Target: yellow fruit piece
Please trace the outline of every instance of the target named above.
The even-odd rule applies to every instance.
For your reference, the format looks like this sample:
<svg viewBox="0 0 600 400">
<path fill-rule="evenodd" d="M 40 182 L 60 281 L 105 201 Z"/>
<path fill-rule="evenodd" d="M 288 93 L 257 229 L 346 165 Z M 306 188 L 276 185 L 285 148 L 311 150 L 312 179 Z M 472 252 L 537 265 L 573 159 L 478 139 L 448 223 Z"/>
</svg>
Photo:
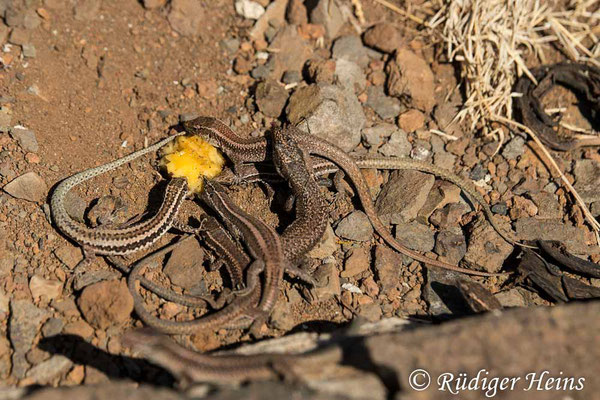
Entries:
<svg viewBox="0 0 600 400">
<path fill-rule="evenodd" d="M 219 150 L 198 136 L 180 136 L 171 144 L 165 146 L 161 163 L 172 177 L 183 177 L 187 179 L 190 192 L 198 193 L 202 190 L 203 178 L 206 177 L 210 179 L 216 177 L 222 170 L 225 160 Z"/>
</svg>

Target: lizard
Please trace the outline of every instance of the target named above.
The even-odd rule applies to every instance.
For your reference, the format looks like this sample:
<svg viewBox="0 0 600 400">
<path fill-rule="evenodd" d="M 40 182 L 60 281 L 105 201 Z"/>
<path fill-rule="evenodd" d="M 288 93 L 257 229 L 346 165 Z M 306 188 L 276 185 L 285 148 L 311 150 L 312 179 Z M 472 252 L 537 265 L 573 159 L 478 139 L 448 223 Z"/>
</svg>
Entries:
<svg viewBox="0 0 600 400">
<path fill-rule="evenodd" d="M 285 130 L 275 130 L 273 134 L 273 159 L 278 172 L 283 178 L 288 180 L 293 192 L 297 197 L 296 207 L 297 219 L 286 228 L 280 238 L 283 249 L 283 253 L 288 262 L 285 268 L 312 284 L 316 284 L 313 278 L 303 272 L 291 267 L 300 263 L 302 256 L 316 244 L 326 230 L 327 212 L 325 201 L 307 163 L 305 154 L 287 134 Z M 143 307 L 141 298 L 134 287 L 130 286 L 136 305 L 136 309 L 141 318 L 147 323 L 164 332 L 173 333 L 176 329 L 180 333 L 214 326 L 204 322 L 204 317 L 191 323 L 177 323 L 161 320 L 147 313 Z M 198 302 L 185 296 L 175 294 L 162 288 L 150 287 L 144 284 L 137 267 L 130 276 L 130 284 L 137 280 L 143 285 L 162 297 L 185 305 L 196 306 Z M 233 250 L 225 251 L 222 246 L 228 241 L 221 239 L 221 249 L 216 249 L 216 253 L 227 255 L 226 265 L 233 265 L 241 275 L 239 264 L 248 264 L 247 257 L 243 263 L 231 262 L 246 256 Z M 218 210 L 226 204 L 238 214 L 245 214 L 234 205 L 228 197 L 222 196 L 217 205 L 208 195 L 204 194 L 200 197 Z M 246 291 L 237 293 L 256 296 L 260 291 L 260 287 L 256 287 L 255 283 L 249 283 Z M 269 282 L 267 278 L 265 288 L 272 287 L 272 291 L 278 294 L 280 287 L 280 281 Z M 229 307 L 235 307 L 240 308 L 240 300 L 246 309 L 251 302 L 236 299 Z M 229 215 L 221 211 L 217 211 L 226 221 L 230 219 Z M 248 246 L 257 245 L 256 241 L 250 240 Z M 235 231 L 240 229 L 234 224 L 229 222 Z M 209 321 L 220 319 L 217 317 L 207 317 Z M 254 219 L 249 222 L 264 225 Z M 227 312 L 222 312 L 226 316 L 234 315 Z M 249 278 L 255 279 L 254 274 L 249 274 Z M 260 236 L 260 229 L 254 234 Z M 258 250 L 253 252 L 258 255 Z M 206 185 L 212 186 L 211 182 Z"/>
<path fill-rule="evenodd" d="M 164 139 L 150 146 L 108 163 L 79 172 L 61 181 L 52 193 L 50 204 L 52 219 L 59 230 L 82 247 L 85 258 L 79 263 L 84 265 L 92 261 L 96 255 L 125 255 L 148 248 L 170 229 L 174 222 L 180 206 L 188 193 L 187 180 L 176 178 L 171 180 L 167 187 L 163 201 L 157 213 L 146 221 L 129 226 L 118 228 L 90 228 L 73 220 L 67 212 L 65 205 L 65 199 L 70 190 L 76 186 L 92 178 L 117 168 L 122 165 L 158 149 L 185 132 L 181 132 Z"/>
<path fill-rule="evenodd" d="M 267 353 L 251 355 L 234 354 L 218 355 L 198 353 L 184 348 L 169 338 L 147 328 L 128 331 L 122 337 L 122 343 L 149 361 L 166 369 L 177 379 L 182 388 L 186 389 L 195 384 L 202 382 L 206 382 L 226 384 L 236 384 L 254 380 L 272 380 L 281 377 L 293 382 L 301 379 L 294 373 L 295 367 L 321 366 L 327 363 L 340 363 L 344 354 L 341 347 L 332 345 L 300 354 L 285 354 Z"/>
<path fill-rule="evenodd" d="M 369 193 L 367 184 L 355 160 L 340 148 L 325 140 L 301 131 L 297 127 L 290 126 L 287 133 L 296 141 L 301 148 L 309 154 L 320 156 L 336 164 L 350 179 L 354 184 L 366 214 L 377 233 L 391 246 L 398 251 L 416 260 L 432 266 L 480 276 L 497 276 L 499 275 L 465 269 L 439 260 L 434 260 L 410 249 L 396 240 L 383 224 L 377 215 L 373 201 Z M 238 135 L 222 122 L 212 117 L 199 117 L 195 119 L 182 122 L 184 130 L 191 134 L 199 135 L 205 140 L 222 151 L 233 163 L 234 172 L 237 174 L 239 167 L 245 163 L 253 163 L 266 161 L 269 150 L 269 142 L 265 137 L 245 138 Z"/>
</svg>

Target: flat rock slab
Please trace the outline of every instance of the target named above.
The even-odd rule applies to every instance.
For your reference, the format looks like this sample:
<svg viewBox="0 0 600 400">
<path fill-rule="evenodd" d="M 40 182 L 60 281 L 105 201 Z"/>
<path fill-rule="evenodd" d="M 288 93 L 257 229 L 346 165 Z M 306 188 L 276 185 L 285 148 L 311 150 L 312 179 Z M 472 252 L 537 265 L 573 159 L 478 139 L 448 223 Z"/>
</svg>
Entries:
<svg viewBox="0 0 600 400">
<path fill-rule="evenodd" d="M 36 172 L 28 172 L 16 178 L 3 187 L 4 191 L 16 198 L 36 202 L 43 201 L 48 192 L 48 187 L 42 178 Z"/>
</svg>

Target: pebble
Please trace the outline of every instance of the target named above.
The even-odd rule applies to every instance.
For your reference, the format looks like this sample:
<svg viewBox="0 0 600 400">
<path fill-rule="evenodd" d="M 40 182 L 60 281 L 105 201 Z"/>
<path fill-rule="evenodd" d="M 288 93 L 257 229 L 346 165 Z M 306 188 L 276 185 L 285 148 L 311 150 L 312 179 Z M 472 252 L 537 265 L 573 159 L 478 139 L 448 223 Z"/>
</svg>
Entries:
<svg viewBox="0 0 600 400">
<path fill-rule="evenodd" d="M 68 358 L 62 355 L 58 354 L 35 366 L 28 371 L 26 375 L 26 380 L 28 384 L 37 384 L 42 385 L 50 383 L 54 379 L 64 374 L 70 370 L 74 363 Z"/>
<path fill-rule="evenodd" d="M 302 71 L 304 65 L 312 54 L 313 50 L 309 42 L 305 40 L 299 35 L 297 29 L 293 26 L 287 25 L 280 29 L 270 43 L 270 47 L 278 49 L 294 49 L 294 51 L 283 51 L 272 54 L 268 62 L 272 72 L 270 77 L 276 80 L 280 80 L 284 72 L 290 70 Z"/>
<path fill-rule="evenodd" d="M 162 7 L 165 5 L 166 5 L 167 0 L 144 0 L 143 3 L 145 8 L 148 9 L 153 9 L 157 8 Z"/>
<path fill-rule="evenodd" d="M 345 18 L 336 2 L 332 2 L 329 0 L 318 0 L 317 4 L 312 9 L 310 13 L 310 22 L 314 24 L 321 24 L 325 29 L 327 38 L 332 39 L 336 37 L 345 22 Z"/>
<path fill-rule="evenodd" d="M 362 129 L 362 138 L 370 148 L 375 150 L 379 148 L 383 143 L 385 139 L 390 137 L 393 133 L 397 131 L 397 127 L 392 124 L 387 124 L 379 124 L 375 126 Z"/>
<path fill-rule="evenodd" d="M 423 173 L 413 170 L 403 170 L 392 173 L 389 181 L 383 187 L 376 201 L 376 207 L 378 214 L 382 220 L 393 223 L 407 222 L 416 218 L 417 214 L 426 202 L 429 193 L 436 179 L 432 175 Z"/>
<path fill-rule="evenodd" d="M 220 47 L 224 50 L 229 54 L 233 54 L 236 53 L 240 46 L 240 40 L 237 38 L 225 38 L 227 39 L 222 39 L 219 43 Z"/>
<path fill-rule="evenodd" d="M 380 118 L 384 120 L 394 118 L 400 114 L 401 110 L 400 101 L 396 98 L 385 95 L 383 88 L 380 86 L 369 86 L 367 89 L 367 100 L 365 105 L 373 109 L 378 114 Z"/>
<path fill-rule="evenodd" d="M 590 203 L 600 200 L 600 162 L 589 159 L 576 160 L 573 170 L 575 181 L 574 187 L 585 203 Z"/>
<path fill-rule="evenodd" d="M 443 231 L 438 233 L 436 238 L 434 252 L 445 258 L 446 261 L 451 264 L 456 264 L 463 258 L 466 253 L 466 249 L 467 247 L 464 235 L 449 231 Z"/>
<path fill-rule="evenodd" d="M 21 46 L 30 42 L 30 32 L 22 28 L 13 28 L 10 35 L 9 39 L 8 39 L 10 43 L 17 45 L 21 45 Z"/>
<path fill-rule="evenodd" d="M 295 70 L 289 70 L 284 72 L 282 80 L 283 83 L 288 84 L 296 83 L 302 81 L 302 76 L 299 71 Z"/>
<path fill-rule="evenodd" d="M 188 240 L 174 249 L 163 271 L 169 278 L 172 283 L 184 289 L 191 289 L 197 285 L 202 279 L 198 271 L 203 269 L 202 264 L 205 257 L 205 251 L 200 245 L 197 240 Z"/>
<path fill-rule="evenodd" d="M 434 165 L 435 165 L 441 168 L 449 171 L 453 169 L 457 157 L 452 154 L 445 152 L 439 152 L 434 154 Z"/>
<path fill-rule="evenodd" d="M 27 129 L 14 127 L 10 130 L 10 134 L 14 139 L 18 141 L 21 148 L 25 151 L 35 153 L 39 151 L 39 147 L 35 133 L 32 131 Z"/>
<path fill-rule="evenodd" d="M 559 241 L 564 243 L 568 251 L 577 254 L 589 254 L 590 250 L 587 245 L 584 230 L 562 222 L 562 220 L 551 220 L 547 219 L 543 220 L 532 217 L 518 219 L 514 224 L 515 231 L 519 237 L 526 238 L 529 240 L 552 240 Z"/>
<path fill-rule="evenodd" d="M 519 288 L 513 288 L 506 291 L 500 292 L 495 294 L 494 296 L 500 303 L 504 308 L 517 307 L 526 307 L 527 305 L 526 301 L 524 297 Z"/>
<path fill-rule="evenodd" d="M 519 136 L 514 136 L 509 142 L 504 145 L 501 153 L 504 158 L 508 160 L 515 160 L 524 153 L 525 149 L 525 139 Z"/>
<path fill-rule="evenodd" d="M 55 299 L 61 296 L 63 286 L 62 282 L 55 280 L 50 280 L 46 279 L 42 276 L 36 274 L 30 278 L 29 284 L 29 288 L 34 299 L 42 298 L 42 296 L 49 300 Z"/>
<path fill-rule="evenodd" d="M 330 298 L 340 296 L 341 290 L 341 285 L 338 271 L 334 262 L 326 263 L 322 265 L 315 271 L 314 276 L 321 285 L 312 289 L 313 292 L 318 300 L 324 301 Z"/>
<path fill-rule="evenodd" d="M 265 12 L 265 8 L 259 4 L 254 1 L 248 0 L 236 0 L 235 5 L 235 9 L 238 15 L 240 15 L 248 19 L 253 19 L 255 20 L 261 17 Z"/>
<path fill-rule="evenodd" d="M 23 44 L 22 47 L 23 56 L 29 58 L 35 58 L 37 53 L 36 54 L 36 49 L 34 45 L 30 44 Z"/>
<path fill-rule="evenodd" d="M 310 82 L 318 83 L 322 83 L 333 84 L 335 79 L 336 61 L 329 59 L 325 60 L 321 59 L 310 59 L 306 64 L 306 71 L 309 78 Z"/>
<path fill-rule="evenodd" d="M 271 80 L 267 80 L 263 82 L 261 82 L 256 86 L 255 95 L 255 101 L 260 111 L 267 116 L 270 117 L 276 118 L 280 116 L 287 101 L 289 95 L 287 90 L 275 81 Z"/>
<path fill-rule="evenodd" d="M 25 357 L 27 352 L 32 348 L 33 342 L 41 325 L 50 315 L 49 311 L 37 307 L 28 300 L 13 300 L 10 305 L 11 309 L 11 314 L 9 326 L 9 335 L 14 351 L 12 358 L 13 366 L 12 373 L 16 378 L 20 379 L 24 378 L 29 365 Z"/>
<path fill-rule="evenodd" d="M 387 53 L 392 53 L 398 48 L 402 47 L 403 39 L 399 31 L 391 24 L 386 22 L 382 22 L 373 26 L 366 31 L 363 37 L 364 42 L 368 46 Z"/>
<path fill-rule="evenodd" d="M 42 333 L 45 338 L 57 335 L 61 333 L 63 328 L 65 325 L 65 321 L 60 318 L 53 317 L 48 319 L 42 328 Z"/>
<path fill-rule="evenodd" d="M 83 258 L 82 254 L 80 249 L 68 244 L 58 247 L 54 252 L 55 256 L 66 266 L 72 271 Z"/>
<path fill-rule="evenodd" d="M 293 313 L 290 309 L 290 304 L 285 302 L 277 302 L 270 316 L 270 324 L 273 328 L 285 331 L 290 331 L 296 325 L 295 320 Z"/>
<path fill-rule="evenodd" d="M 456 272 L 443 269 L 433 268 L 427 269 L 427 281 L 423 289 L 423 296 L 429 307 L 429 314 L 439 317 L 447 317 L 453 315 L 467 315 L 471 313 L 461 296 L 457 296 L 456 289 L 459 279 L 469 279 Z"/>
<path fill-rule="evenodd" d="M 347 278 L 355 276 L 360 274 L 363 272 L 368 270 L 370 265 L 369 256 L 369 250 L 364 247 L 357 247 L 359 248 L 354 248 L 349 251 L 349 256 L 345 259 L 344 264 L 344 269 L 341 273 L 341 278 Z"/>
<path fill-rule="evenodd" d="M 343 238 L 355 241 L 369 241 L 373 236 L 373 228 L 367 216 L 364 212 L 357 210 L 348 215 L 339 222 L 335 230 L 336 235 Z"/>
<path fill-rule="evenodd" d="M 71 335 L 78 336 L 85 339 L 89 339 L 94 335 L 94 331 L 93 327 L 83 320 L 80 319 L 75 321 L 70 322 L 63 327 L 62 333 L 66 335 Z"/>
<path fill-rule="evenodd" d="M 376 303 L 370 303 L 366 304 L 362 304 L 358 309 L 358 315 L 366 319 L 367 321 L 372 322 L 379 321 L 382 317 L 383 313 L 380 305 Z"/>
<path fill-rule="evenodd" d="M 113 280 L 109 281 L 103 281 L 86 287 L 82 292 L 78 300 L 78 304 L 81 311 L 86 320 L 93 326 L 102 329 L 106 329 L 111 326 L 116 325 L 120 325 L 128 320 L 133 309 L 133 299 L 127 287 L 127 284 L 122 280 Z"/>
<path fill-rule="evenodd" d="M 89 20 L 94 19 L 100 10 L 101 4 L 101 0 L 79 0 L 76 4 L 74 8 L 74 16 L 76 20 L 81 21 Z"/>
<path fill-rule="evenodd" d="M 355 95 L 337 86 L 318 84 L 298 89 L 291 97 L 286 108 L 286 113 L 291 123 L 296 124 L 302 130 L 322 138 L 341 147 L 345 151 L 351 151 L 360 143 L 361 131 L 366 121 L 362 108 Z"/>
<path fill-rule="evenodd" d="M 395 131 L 390 137 L 387 143 L 386 143 L 378 150 L 381 154 L 387 157 L 407 157 L 411 154 L 412 146 L 408 139 L 406 132 L 400 129 Z"/>
<path fill-rule="evenodd" d="M 433 74 L 427 62 L 421 57 L 406 48 L 400 48 L 396 54 L 396 57 L 389 61 L 386 67 L 386 71 L 388 75 L 387 86 L 387 90 L 390 95 L 396 97 L 401 97 L 406 96 L 410 98 L 413 106 L 426 113 L 430 113 L 436 103 L 434 92 L 435 87 Z"/>
<path fill-rule="evenodd" d="M 399 115 L 398 124 L 400 128 L 407 132 L 413 132 L 425 126 L 425 115 L 418 110 L 413 109 Z"/>
<path fill-rule="evenodd" d="M 252 70 L 250 74 L 251 77 L 257 80 L 266 80 L 272 75 L 273 71 L 270 67 L 269 65 L 259 65 L 252 69 Z"/>
<path fill-rule="evenodd" d="M 458 107 L 454 104 L 448 102 L 444 102 L 436 106 L 433 113 L 433 117 L 439 128 L 441 130 L 448 134 L 458 137 L 462 136 L 463 134 L 460 124 L 454 121 L 454 119 L 458 112 Z"/>
<path fill-rule="evenodd" d="M 307 253 L 309 257 L 314 258 L 320 259 L 324 259 L 333 255 L 338 249 L 337 238 L 330 224 L 327 224 L 326 229 L 322 237 L 318 243 Z"/>
<path fill-rule="evenodd" d="M 0 24 L 0 45 L 4 45 L 8 39 L 9 34 L 10 30 L 9 29 L 6 25 L 2 24 Z"/>
<path fill-rule="evenodd" d="M 474 227 L 469 238 L 467 250 L 464 258 L 467 262 L 484 268 L 484 271 L 492 273 L 498 272 L 502 267 L 504 262 L 513 251 L 513 246 L 502 239 L 493 228 L 486 223 L 480 223 Z M 533 239 L 529 236 L 522 236 L 519 234 L 520 237 L 525 237 Z"/>
<path fill-rule="evenodd" d="M 369 54 L 367 48 L 362 43 L 360 37 L 352 35 L 347 36 L 342 36 L 335 41 L 332 50 L 332 57 L 335 59 L 344 59 L 353 62 L 363 68 L 367 68 L 369 61 Z"/>
<path fill-rule="evenodd" d="M 34 202 L 41 202 L 46 198 L 48 191 L 48 187 L 41 177 L 36 172 L 28 172 L 16 178 L 3 187 L 4 191 L 16 198 Z"/>
<path fill-rule="evenodd" d="M 308 23 L 308 15 L 306 7 L 304 4 L 303 0 L 290 0 L 287 6 L 286 13 L 286 19 L 289 24 L 298 25 L 302 25 Z"/>
<path fill-rule="evenodd" d="M 499 202 L 501 203 L 494 204 L 491 208 L 492 212 L 499 215 L 507 215 L 508 213 L 508 207 L 506 203 L 504 202 Z"/>
<path fill-rule="evenodd" d="M 337 78 L 337 82 L 343 87 L 355 93 L 361 93 L 366 87 L 366 77 L 361 67 L 354 62 L 343 59 L 337 59 L 335 65 L 335 75 Z"/>
<path fill-rule="evenodd" d="M 176 32 L 184 36 L 198 36 L 205 27 L 206 16 L 204 7 L 199 7 L 196 0 L 171 0 L 171 9 L 167 18 L 172 29 Z"/>
<path fill-rule="evenodd" d="M 396 239 L 411 249 L 421 252 L 428 252 L 434 249 L 435 241 L 435 233 L 427 226 L 417 222 L 413 221 L 408 223 L 401 223 L 396 226 Z"/>
</svg>

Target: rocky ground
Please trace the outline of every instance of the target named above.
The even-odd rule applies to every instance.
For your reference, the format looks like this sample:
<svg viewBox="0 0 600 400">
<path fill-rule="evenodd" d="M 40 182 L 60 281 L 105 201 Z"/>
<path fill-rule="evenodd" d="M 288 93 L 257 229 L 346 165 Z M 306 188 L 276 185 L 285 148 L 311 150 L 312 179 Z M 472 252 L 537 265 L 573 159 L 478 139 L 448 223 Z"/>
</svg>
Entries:
<svg viewBox="0 0 600 400">
<path fill-rule="evenodd" d="M 78 171 L 122 156 L 164 137 L 182 115 L 200 114 L 218 117 L 242 134 L 259 135 L 275 120 L 288 121 L 341 146 L 345 151 L 415 159 L 430 162 L 474 181 L 492 208 L 497 221 L 524 239 L 560 240 L 570 252 L 598 262 L 600 251 L 579 210 L 538 157 L 536 147 L 523 136 L 509 134 L 499 151 L 496 139 L 482 136 L 451 120 L 463 102 L 455 71 L 438 44 L 413 24 L 369 0 L 362 0 L 367 23 L 360 27 L 349 1 L 270 1 L 209 2 L 197 0 L 102 1 L 98 0 L 0 1 L 4 23 L 0 27 L 2 69 L 0 75 L 0 301 L 0 378 L 8 385 L 47 384 L 65 386 L 102 383 L 116 378 L 171 385 L 169 375 L 151 366 L 135 364 L 121 357 L 130 353 L 120 343 L 121 333 L 141 323 L 132 312 L 132 301 L 121 273 L 100 258 L 86 271 L 73 271 L 82 257 L 81 250 L 55 230 L 49 219 L 48 194 L 58 181 Z M 453 289 L 460 275 L 430 270 L 390 249 L 377 238 L 358 203 L 345 194 L 323 189 L 331 205 L 330 228 L 311 256 L 314 273 L 328 285 L 311 291 L 296 281 L 287 282 L 265 334 L 277 337 L 292 330 L 329 331 L 358 315 L 371 322 L 391 317 L 436 321 L 463 316 L 469 309 L 452 306 Z M 364 171 L 381 218 L 391 225 L 397 238 L 414 250 L 455 263 L 462 261 L 483 267 L 489 272 L 514 271 L 520 263 L 520 250 L 503 241 L 453 185 L 417 171 Z M 83 186 L 68 201 L 74 218 L 95 224 L 104 201 L 90 211 L 88 206 L 101 196 L 111 206 L 122 203 L 126 220 L 160 197 L 155 160 L 148 157 Z M 222 274 L 205 270 L 207 256 L 199 243 L 192 242 L 174 253 L 162 271 L 156 268 L 149 277 L 189 293 L 204 293 L 222 288 Z M 595 215 L 600 214 L 600 158 L 595 148 L 555 154 L 556 160 Z M 550 306 L 557 297 L 531 287 L 524 278 L 467 278 L 482 284 L 502 307 Z M 440 357 L 456 345 L 450 334 L 462 329 L 459 323 L 399 335 L 398 356 L 427 361 L 432 354 Z M 566 318 L 569 312 L 539 310 L 514 314 L 523 340 L 523 354 L 531 355 L 528 366 L 541 369 L 547 360 L 533 357 L 537 349 L 524 343 L 544 344 L 527 328 L 540 325 L 539 337 L 553 334 L 540 330 Z M 235 189 L 234 197 L 244 208 L 280 228 L 287 220 L 278 194 L 271 208 L 267 193 L 259 186 Z M 203 351 L 253 339 L 242 331 L 222 331 L 193 334 L 190 344 Z M 569 91 L 557 87 L 546 100 L 548 108 L 566 107 L 565 120 L 588 128 Z M 202 313 L 145 296 L 160 317 L 183 320 Z M 469 367 L 507 367 L 501 363 L 484 365 L 491 339 L 480 347 Z M 569 275 L 592 290 L 600 288 L 600 280 Z M 437 359 L 436 370 L 467 368 Z M 567 309 L 592 317 L 595 305 Z M 464 325 L 483 326 L 494 318 L 467 321 Z M 400 390 L 384 383 L 382 391 L 391 397 Z M 407 367 L 389 367 L 405 380 Z M 497 336 L 504 324 L 497 323 L 487 330 Z M 61 341 L 72 344 L 71 351 L 59 352 Z M 184 208 L 189 215 L 198 210 L 192 202 Z M 440 344 L 434 353 L 426 353 L 433 342 Z M 404 339 L 413 344 L 405 355 Z M 462 352 L 446 355 L 460 361 Z M 549 60 L 563 59 L 550 51 Z M 374 344 L 373 358 L 382 346 Z"/>
</svg>

